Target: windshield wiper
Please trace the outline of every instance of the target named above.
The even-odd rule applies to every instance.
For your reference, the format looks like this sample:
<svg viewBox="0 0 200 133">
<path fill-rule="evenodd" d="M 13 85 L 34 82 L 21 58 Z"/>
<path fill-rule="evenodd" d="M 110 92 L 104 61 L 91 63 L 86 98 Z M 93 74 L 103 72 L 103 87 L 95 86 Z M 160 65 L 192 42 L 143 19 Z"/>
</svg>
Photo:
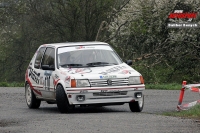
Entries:
<svg viewBox="0 0 200 133">
<path fill-rule="evenodd" d="M 85 64 L 88 66 L 94 66 L 92 67 L 98 66 L 102 66 L 113 65 L 111 64 L 117 65 L 115 63 L 101 62 L 93 62 Z"/>
<path fill-rule="evenodd" d="M 80 64 L 63 64 L 59 66 L 63 67 L 82 67 L 84 65 Z"/>
</svg>

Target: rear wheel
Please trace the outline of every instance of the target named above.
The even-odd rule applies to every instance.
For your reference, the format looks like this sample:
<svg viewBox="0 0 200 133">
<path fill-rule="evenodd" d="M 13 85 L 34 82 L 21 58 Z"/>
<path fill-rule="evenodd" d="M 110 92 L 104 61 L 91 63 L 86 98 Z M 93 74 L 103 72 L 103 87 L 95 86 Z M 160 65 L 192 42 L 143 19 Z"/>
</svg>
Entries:
<svg viewBox="0 0 200 133">
<path fill-rule="evenodd" d="M 74 105 L 70 105 L 67 98 L 66 94 L 63 87 L 61 86 L 63 85 L 58 85 L 56 89 L 56 99 L 58 110 L 62 113 L 68 113 L 73 112 L 75 106 Z"/>
<path fill-rule="evenodd" d="M 143 96 L 141 101 L 130 102 L 129 105 L 130 110 L 133 112 L 141 112 L 143 110 L 144 102 L 144 96 Z"/>
<path fill-rule="evenodd" d="M 41 101 L 42 100 L 36 99 L 36 98 L 35 94 L 34 94 L 32 89 L 31 89 L 29 84 L 26 84 L 25 89 L 25 95 L 27 106 L 32 109 L 35 109 L 40 107 Z"/>
</svg>

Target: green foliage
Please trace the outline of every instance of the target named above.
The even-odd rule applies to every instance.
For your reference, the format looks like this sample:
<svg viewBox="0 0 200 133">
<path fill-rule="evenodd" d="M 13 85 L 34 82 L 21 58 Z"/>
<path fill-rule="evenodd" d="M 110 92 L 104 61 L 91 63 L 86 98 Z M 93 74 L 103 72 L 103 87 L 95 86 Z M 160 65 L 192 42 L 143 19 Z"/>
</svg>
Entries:
<svg viewBox="0 0 200 133">
<path fill-rule="evenodd" d="M 150 84 L 163 84 L 176 83 L 180 84 L 183 82 L 181 81 L 186 81 L 189 83 L 198 83 L 200 78 L 199 72 L 199 68 L 196 68 L 197 66 L 190 69 L 189 68 L 189 67 L 183 65 L 184 63 L 180 66 L 178 67 L 169 67 L 165 64 L 164 63 L 159 65 L 151 66 L 140 65 L 142 64 L 140 63 L 135 63 L 133 66 L 133 68 L 140 72 L 143 76 L 145 81 L 145 83 Z M 188 60 L 187 64 L 189 62 Z"/>
<path fill-rule="evenodd" d="M 14 82 L 9 83 L 7 82 L 0 82 L 0 87 L 24 87 L 24 83 Z"/>
<path fill-rule="evenodd" d="M 9 84 L 6 82 L 1 82 L 0 85 L 0 87 L 9 87 Z"/>
<path fill-rule="evenodd" d="M 129 14 L 126 12 L 120 16 L 118 20 L 121 18 L 127 17 L 128 23 L 125 25 L 117 36 L 112 42 L 114 47 L 119 53 L 123 60 L 133 59 L 134 63 L 133 67 L 140 72 L 144 77 L 146 83 L 165 83 L 174 82 L 181 83 L 183 79 L 193 83 L 199 82 L 200 65 L 199 62 L 200 58 L 199 54 L 200 48 L 200 43 L 199 39 L 200 34 L 198 30 L 194 28 L 186 29 L 173 29 L 167 28 L 167 24 L 169 21 L 168 17 L 169 13 L 173 12 L 179 1 L 173 1 L 171 0 L 159 2 L 155 0 L 151 0 L 147 1 L 144 0 L 140 1 L 131 1 L 133 2 L 127 10 L 132 12 L 132 14 Z M 181 4 L 187 7 L 191 11 L 197 11 L 196 1 L 186 1 Z M 199 22 L 200 18 L 198 16 L 193 22 Z M 128 18 L 126 14 L 135 16 Z M 124 20 L 116 23 L 124 23 Z"/>
<path fill-rule="evenodd" d="M 139 64 L 136 63 L 133 67 L 135 69 L 140 72 L 143 76 L 145 81 L 145 83 L 149 83 L 156 84 L 164 83 L 175 82 L 173 81 L 178 82 L 177 80 L 169 79 L 170 76 L 173 71 L 173 69 L 172 68 L 168 68 L 168 67 L 164 65 L 160 65 L 154 66 L 152 67 Z"/>
<path fill-rule="evenodd" d="M 110 21 L 110 18 L 108 16 L 111 11 L 116 0 L 69 0 L 65 1 L 55 0 L 51 0 L 19 1 L 7 0 L 8 6 L 1 8 L 0 13 L 0 28 L 2 32 L 0 41 L 0 81 L 11 82 L 15 81 L 20 82 L 24 80 L 25 71 L 28 65 L 38 46 L 46 43 L 50 43 L 72 41 L 88 41 L 95 40 L 97 32 L 102 21 Z M 0 1 L 0 2 L 4 3 L 6 1 Z"/>
<path fill-rule="evenodd" d="M 163 114 L 167 116 L 172 116 L 186 118 L 199 119 L 200 121 L 200 110 L 199 112 L 200 108 L 200 105 L 198 104 L 193 107 L 191 109 L 178 112 L 167 112 Z"/>
<path fill-rule="evenodd" d="M 167 84 L 145 84 L 145 88 L 147 89 L 151 89 L 166 90 L 180 90 L 182 86 L 181 82 L 180 84 L 176 83 L 167 83 L 169 84 L 165 83 Z"/>
</svg>

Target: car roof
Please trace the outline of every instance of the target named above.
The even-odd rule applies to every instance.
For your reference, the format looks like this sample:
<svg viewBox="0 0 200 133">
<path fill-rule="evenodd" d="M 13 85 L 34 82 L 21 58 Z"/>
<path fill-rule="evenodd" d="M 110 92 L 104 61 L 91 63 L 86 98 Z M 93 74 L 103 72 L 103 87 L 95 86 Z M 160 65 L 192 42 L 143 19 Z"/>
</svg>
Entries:
<svg viewBox="0 0 200 133">
<path fill-rule="evenodd" d="M 45 44 L 41 45 L 44 46 L 48 46 L 57 47 L 70 46 L 74 46 L 89 45 L 110 45 L 108 43 L 95 41 L 92 41 L 88 42 L 67 42 L 59 43 Z"/>
</svg>

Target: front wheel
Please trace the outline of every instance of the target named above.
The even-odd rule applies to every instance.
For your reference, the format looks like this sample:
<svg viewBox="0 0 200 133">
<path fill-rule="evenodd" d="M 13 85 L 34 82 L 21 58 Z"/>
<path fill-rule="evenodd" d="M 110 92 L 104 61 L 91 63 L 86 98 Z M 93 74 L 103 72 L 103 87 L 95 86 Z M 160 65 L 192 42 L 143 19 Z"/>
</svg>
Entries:
<svg viewBox="0 0 200 133">
<path fill-rule="evenodd" d="M 26 84 L 25 89 L 25 95 L 27 106 L 32 109 L 35 109 L 40 107 L 41 101 L 42 100 L 37 99 L 34 93 L 33 94 L 33 90 L 31 89 L 29 84 Z"/>
<path fill-rule="evenodd" d="M 132 112 L 141 112 L 143 110 L 144 102 L 144 97 L 143 95 L 142 100 L 138 101 L 132 102 L 129 103 L 129 107 Z"/>
<path fill-rule="evenodd" d="M 58 110 L 62 113 L 68 113 L 73 112 L 74 108 L 74 105 L 70 105 L 67 98 L 66 94 L 63 87 L 61 86 L 63 85 L 58 85 L 56 89 L 56 99 Z"/>
</svg>

